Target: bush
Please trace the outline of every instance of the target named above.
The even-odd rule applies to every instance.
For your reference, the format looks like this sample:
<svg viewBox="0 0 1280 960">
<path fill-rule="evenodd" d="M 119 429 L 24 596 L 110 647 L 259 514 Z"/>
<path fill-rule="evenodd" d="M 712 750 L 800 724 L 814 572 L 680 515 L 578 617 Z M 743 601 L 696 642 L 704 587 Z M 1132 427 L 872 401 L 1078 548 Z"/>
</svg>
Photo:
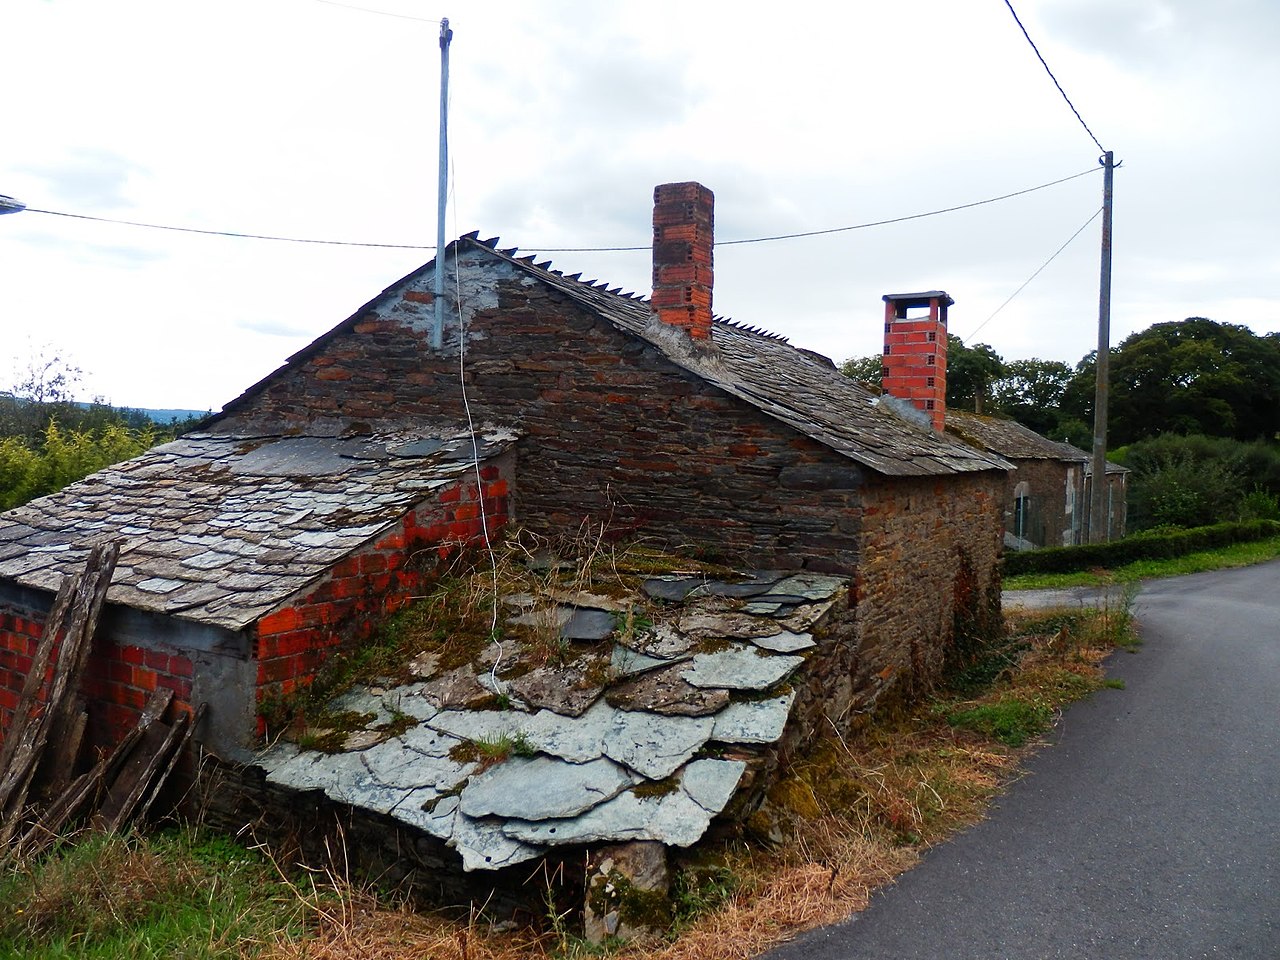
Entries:
<svg viewBox="0 0 1280 960">
<path fill-rule="evenodd" d="M 1249 489 L 1280 497 L 1280 445 L 1263 442 L 1246 443 L 1228 438 L 1163 434 L 1113 452 L 1113 458 L 1133 470 L 1129 483 L 1129 528 L 1139 530 L 1168 524 L 1189 527 L 1240 519 L 1269 518 L 1267 499 L 1246 493 Z"/>
<path fill-rule="evenodd" d="M 1029 573 L 1064 573 L 1081 571 L 1097 567 L 1112 568 L 1140 560 L 1173 558 L 1200 551 L 1220 548 L 1236 543 L 1251 542 L 1280 536 L 1280 520 L 1260 519 L 1244 522 L 1229 522 L 1189 529 L 1171 529 L 1151 530 L 1108 543 L 1061 547 L 1006 554 L 1004 562 L 1005 575 Z"/>
<path fill-rule="evenodd" d="M 158 438 L 150 427 L 135 431 L 119 423 L 112 423 L 92 431 L 65 431 L 52 421 L 45 430 L 42 443 L 37 446 L 19 437 L 0 437 L 0 509 L 8 509 L 57 490 L 109 465 L 137 456 L 155 444 Z"/>
</svg>

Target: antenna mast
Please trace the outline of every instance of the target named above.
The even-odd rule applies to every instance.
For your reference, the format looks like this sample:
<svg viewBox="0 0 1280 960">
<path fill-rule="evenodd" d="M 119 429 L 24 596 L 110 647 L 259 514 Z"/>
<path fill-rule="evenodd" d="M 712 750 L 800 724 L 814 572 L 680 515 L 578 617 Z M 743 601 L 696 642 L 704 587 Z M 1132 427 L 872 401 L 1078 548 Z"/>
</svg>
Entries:
<svg viewBox="0 0 1280 960">
<path fill-rule="evenodd" d="M 444 310 L 444 267 L 448 172 L 448 95 L 449 47 L 453 34 L 449 26 L 449 19 L 441 19 L 441 28 L 439 41 L 441 57 L 438 187 L 438 206 L 437 237 L 433 291 L 434 317 L 431 344 L 436 351 L 442 349 Z"/>
</svg>

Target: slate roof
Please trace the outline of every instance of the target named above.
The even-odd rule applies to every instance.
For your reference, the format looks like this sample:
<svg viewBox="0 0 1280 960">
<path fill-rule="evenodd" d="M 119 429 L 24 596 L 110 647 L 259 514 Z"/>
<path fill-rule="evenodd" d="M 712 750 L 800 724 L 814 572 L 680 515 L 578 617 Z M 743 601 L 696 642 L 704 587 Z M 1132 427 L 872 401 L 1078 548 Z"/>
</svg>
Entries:
<svg viewBox="0 0 1280 960">
<path fill-rule="evenodd" d="M 540 857 L 558 846 L 651 839 L 682 848 L 696 842 L 732 801 L 751 759 L 783 736 L 796 696 L 788 681 L 817 647 L 812 631 L 841 599 L 843 579 L 807 573 L 754 572 L 733 583 L 692 576 L 661 576 L 644 582 L 656 622 L 641 630 L 622 630 L 618 613 L 642 598 L 572 594 L 546 613 L 566 612 L 563 635 L 575 660 L 497 679 L 515 652 L 493 644 L 473 663 L 440 675 L 432 664 L 423 669 L 429 679 L 392 688 L 356 688 L 329 706 L 334 714 L 366 716 L 366 727 L 348 734 L 341 750 L 328 753 L 279 741 L 257 759 L 272 783 L 300 791 L 321 791 L 335 801 L 384 814 L 436 837 L 460 853 L 465 870 L 497 869 Z M 521 747 L 489 766 L 468 743 L 520 743 Z M 602 613 L 603 628 L 584 636 L 572 629 L 576 615 Z M 505 694 L 509 709 L 492 707 L 493 693 Z M 482 706 L 468 710 L 466 700 L 479 694 Z"/>
<path fill-rule="evenodd" d="M 1076 462 L 1089 460 L 1089 454 L 1069 444 L 1053 441 L 1015 421 L 948 409 L 946 413 L 947 428 L 966 440 L 979 444 L 984 448 L 1010 460 L 1027 459 L 1043 459 Z"/>
<path fill-rule="evenodd" d="M 75 573 L 95 544 L 114 538 L 122 543 L 108 601 L 238 631 L 278 605 L 358 547 L 376 537 L 434 489 L 452 482 L 472 468 L 473 449 L 470 434 L 354 437 L 312 436 L 217 436 L 193 433 L 0 515 L 0 576 L 30 587 L 55 591 L 63 574 Z M 481 459 L 501 453 L 514 439 L 514 434 L 492 429 L 479 438 Z"/>
<path fill-rule="evenodd" d="M 551 263 L 535 263 L 532 256 L 518 258 L 516 249 L 498 250 L 497 239 L 481 241 L 471 233 L 449 245 L 449 254 L 480 251 L 561 292 L 618 328 L 655 346 L 673 363 L 802 433 L 878 473 L 893 476 L 923 476 L 1010 469 L 1011 465 L 999 456 L 906 421 L 878 405 L 878 397 L 830 365 L 789 344 L 785 338 L 721 318 L 713 320 L 712 350 L 689 348 L 688 338 L 657 320 L 645 298 L 549 268 Z M 393 284 L 342 323 L 290 358 L 289 366 L 310 356 L 371 311 L 386 305 L 388 298 L 398 298 L 405 285 L 432 273 L 434 260 Z M 225 407 L 222 416 L 241 407 L 275 378 L 273 374 Z"/>
</svg>

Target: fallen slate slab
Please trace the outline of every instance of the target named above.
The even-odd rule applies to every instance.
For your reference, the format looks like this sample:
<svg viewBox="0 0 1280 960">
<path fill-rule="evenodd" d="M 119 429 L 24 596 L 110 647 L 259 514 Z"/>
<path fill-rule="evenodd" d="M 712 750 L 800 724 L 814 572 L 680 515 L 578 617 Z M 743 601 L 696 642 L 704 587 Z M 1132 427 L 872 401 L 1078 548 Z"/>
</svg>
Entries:
<svg viewBox="0 0 1280 960">
<path fill-rule="evenodd" d="M 690 592 L 690 596 L 694 598 L 706 596 L 733 598 L 751 598 L 767 592 L 774 587 L 776 581 L 770 580 L 761 582 L 755 581 L 732 583 L 720 580 L 712 580 L 703 583 Z"/>
<path fill-rule="evenodd" d="M 455 814 L 453 831 L 448 842 L 462 857 L 464 870 L 469 872 L 479 869 L 498 869 L 535 859 L 545 852 L 541 847 L 528 845 L 504 834 L 501 822 L 479 821 L 468 816 L 459 809 Z"/>
<path fill-rule="evenodd" d="M 729 703 L 729 693 L 723 689 L 700 689 L 691 685 L 679 675 L 688 666 L 686 661 L 664 669 L 650 672 L 610 689 L 604 697 L 609 704 L 622 710 L 651 712 L 671 716 L 705 716 L 716 713 Z"/>
<path fill-rule="evenodd" d="M 682 773 L 680 784 L 682 789 L 700 806 L 712 814 L 718 814 L 729 803 L 746 767 L 745 761 L 733 760 L 703 759 L 690 763 Z"/>
<path fill-rule="evenodd" d="M 616 677 L 625 678 L 670 665 L 671 660 L 647 655 L 619 644 L 615 644 L 610 658 L 610 667 Z"/>
<path fill-rule="evenodd" d="M 758 647 L 772 652 L 785 653 L 791 653 L 812 648 L 817 645 L 810 632 L 797 633 L 787 630 L 783 630 L 777 634 L 767 637 L 752 638 L 751 642 Z"/>
<path fill-rule="evenodd" d="M 687 595 L 704 582 L 700 577 L 656 577 L 648 579 L 642 584 L 642 589 L 646 595 L 654 599 L 676 603 L 683 602 Z"/>
<path fill-rule="evenodd" d="M 636 634 L 622 641 L 627 647 L 645 655 L 670 660 L 684 658 L 696 643 L 695 639 L 682 633 L 670 624 L 660 623 L 648 630 Z"/>
<path fill-rule="evenodd" d="M 443 795 L 432 787 L 422 787 L 409 793 L 397 806 L 390 811 L 390 816 L 440 839 L 448 840 L 453 833 L 455 817 L 459 802 L 457 796 Z M 430 804 L 431 810 L 425 809 Z"/>
<path fill-rule="evenodd" d="M 775 743 L 782 735 L 796 695 L 792 690 L 779 697 L 763 700 L 732 703 L 715 717 L 711 739 L 721 743 L 762 744 Z"/>
<path fill-rule="evenodd" d="M 745 690 L 765 690 L 780 681 L 804 662 L 804 657 L 765 654 L 756 647 L 734 644 L 727 649 L 709 653 L 696 654 L 689 665 L 680 671 L 680 677 L 694 687 Z"/>
<path fill-rule="evenodd" d="M 630 775 L 622 768 L 608 759 L 600 759 L 581 764 L 572 764 L 546 755 L 532 758 L 514 757 L 473 777 L 461 793 L 461 812 L 472 818 L 485 816 L 520 817 L 530 820 L 573 817 L 615 796 L 632 783 Z"/>
<path fill-rule="evenodd" d="M 431 757 L 448 757 L 451 751 L 462 743 L 461 739 L 435 729 L 426 724 L 422 724 L 404 731 L 399 738 L 406 747 L 419 753 Z"/>
<path fill-rule="evenodd" d="M 772 593 L 798 595 L 808 601 L 820 601 L 832 598 L 836 592 L 846 585 L 847 580 L 843 578 L 813 573 L 802 573 L 789 576 L 775 585 Z"/>
<path fill-rule="evenodd" d="M 603 658 L 589 657 L 564 666 L 550 665 L 535 669 L 521 676 L 503 681 L 510 692 L 533 708 L 544 708 L 566 716 L 581 716 L 603 693 L 603 683 L 592 678 L 593 674 L 607 675 L 607 662 Z"/>
<path fill-rule="evenodd" d="M 386 786 L 411 789 L 427 786 L 442 790 L 454 787 L 477 769 L 475 762 L 458 762 L 446 756 L 429 756 L 410 747 L 399 738 L 394 738 L 361 754 L 362 763 L 372 780 Z"/>
<path fill-rule="evenodd" d="M 464 706 L 492 695 L 486 688 L 479 683 L 474 667 L 469 665 L 464 665 L 448 672 L 439 677 L 424 684 L 421 693 L 428 703 L 440 709 L 445 709 Z"/>
<path fill-rule="evenodd" d="M 691 845 L 703 836 L 713 817 L 730 799 L 745 767 L 743 761 L 697 761 L 689 768 L 698 767 L 691 784 L 702 804 L 683 788 L 658 797 L 638 797 L 633 791 L 627 791 L 576 818 L 557 821 L 532 822 L 516 819 L 507 820 L 502 829 L 510 837 L 531 844 L 557 845 L 638 840 L 654 840 L 669 845 L 685 847 Z M 724 765 L 717 768 L 701 767 L 707 763 Z"/>
<path fill-rule="evenodd" d="M 688 761 L 707 741 L 715 724 L 711 717 L 665 716 L 645 712 L 615 711 L 604 740 L 604 752 L 606 756 L 652 780 L 665 779 Z"/>
<path fill-rule="evenodd" d="M 694 610 L 686 613 L 679 617 L 676 626 L 681 632 L 696 639 L 731 638 L 745 639 L 776 634 L 778 627 L 770 620 L 740 612 L 721 612 Z"/>
<path fill-rule="evenodd" d="M 570 615 L 560 628 L 560 636 L 564 639 L 579 641 L 598 641 L 611 637 L 618 625 L 617 615 L 609 611 L 589 608 L 571 608 Z"/>
</svg>

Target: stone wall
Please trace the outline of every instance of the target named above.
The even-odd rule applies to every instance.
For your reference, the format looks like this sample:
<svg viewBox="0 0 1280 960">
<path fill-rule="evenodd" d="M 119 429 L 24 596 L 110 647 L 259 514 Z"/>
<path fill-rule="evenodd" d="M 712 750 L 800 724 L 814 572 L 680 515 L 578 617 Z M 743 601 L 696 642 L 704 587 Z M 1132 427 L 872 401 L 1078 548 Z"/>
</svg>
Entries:
<svg viewBox="0 0 1280 960">
<path fill-rule="evenodd" d="M 1004 475 L 993 472 L 950 478 L 946 484 L 930 478 L 868 484 L 862 539 L 864 561 L 856 575 L 853 601 L 857 611 L 857 645 L 863 660 L 875 669 L 874 679 L 868 677 L 875 702 L 893 689 L 907 698 L 931 686 L 947 663 L 966 642 L 999 628 L 1001 532 Z"/>
<path fill-rule="evenodd" d="M 1008 474 L 1003 507 L 1005 530 L 1016 534 L 1016 490 L 1026 482 L 1031 504 L 1026 531 L 1021 533 L 1021 537 L 1040 547 L 1064 546 L 1072 543 L 1072 515 L 1067 513 L 1068 498 L 1067 491 L 1069 470 L 1076 488 L 1072 504 L 1074 509 L 1080 509 L 1082 502 L 1082 465 L 1047 459 L 1021 459 L 1013 461 L 1018 469 Z"/>
<path fill-rule="evenodd" d="M 438 839 L 390 817 L 330 800 L 321 790 L 300 793 L 268 782 L 260 768 L 227 764 L 208 757 L 201 765 L 199 782 L 187 797 L 193 813 L 205 826 L 242 838 L 245 843 L 268 842 L 275 857 L 288 866 L 300 864 L 339 876 L 350 870 L 350 879 L 400 891 L 430 905 L 467 906 L 478 915 L 537 923 L 546 919 L 548 893 L 555 899 L 561 912 L 580 908 L 585 849 L 576 848 L 536 864 L 527 863 L 498 870 L 464 872 L 460 856 Z"/>
<path fill-rule="evenodd" d="M 854 463 L 675 366 L 646 341 L 620 331 L 544 284 L 524 282 L 508 264 L 464 253 L 463 266 L 486 271 L 485 282 L 463 292 L 469 315 L 465 381 L 475 421 L 515 426 L 520 432 L 520 483 L 516 507 L 524 523 L 556 535 L 577 530 L 586 522 L 604 526 L 620 537 L 638 533 L 665 539 L 670 546 L 715 547 L 728 562 L 851 573 L 857 563 L 860 493 L 865 473 Z M 251 391 L 214 429 L 231 432 L 264 424 L 283 428 L 307 422 L 375 430 L 400 424 L 461 420 L 464 414 L 459 384 L 456 329 L 449 328 L 443 356 L 428 348 L 430 297 L 422 280 L 330 336 L 259 391 Z"/>
</svg>

